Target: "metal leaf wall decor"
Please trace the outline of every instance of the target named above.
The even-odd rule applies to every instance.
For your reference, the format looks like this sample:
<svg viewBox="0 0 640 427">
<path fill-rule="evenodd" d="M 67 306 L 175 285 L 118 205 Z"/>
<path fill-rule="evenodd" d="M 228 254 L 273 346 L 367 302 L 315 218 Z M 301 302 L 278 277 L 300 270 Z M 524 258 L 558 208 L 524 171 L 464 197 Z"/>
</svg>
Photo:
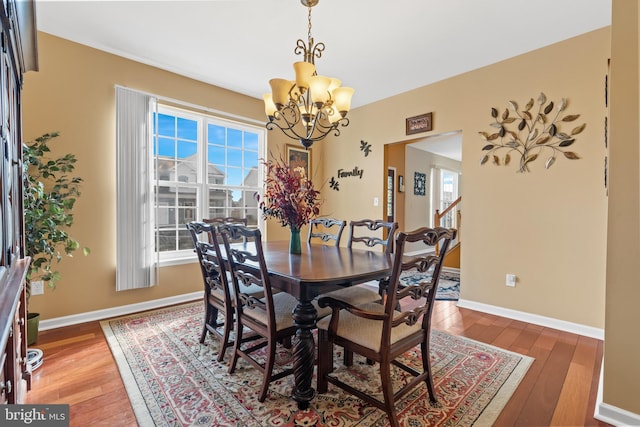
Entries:
<svg viewBox="0 0 640 427">
<path fill-rule="evenodd" d="M 509 106 L 501 113 L 495 108 L 491 108 L 491 115 L 495 121 L 489 125 L 495 129 L 494 133 L 479 131 L 480 136 L 487 142 L 482 149 L 485 153 L 481 160 L 482 166 L 491 160 L 493 164 L 509 166 L 512 156 L 519 157 L 519 172 L 529 172 L 529 164 L 539 158 L 545 158 L 545 169 L 550 168 L 555 162 L 558 156 L 562 155 L 569 160 L 575 160 L 581 158 L 574 152 L 567 149 L 575 143 L 575 136 L 581 133 L 586 127 L 586 123 L 577 126 L 570 124 L 581 116 L 577 114 L 564 114 L 569 102 L 563 97 L 557 107 L 552 100 L 547 103 L 547 97 L 542 92 L 537 99 L 537 108 L 534 108 L 535 103 L 532 97 L 522 110 L 515 101 L 509 101 Z M 573 126 L 570 131 L 564 131 L 560 128 Z M 503 157 L 499 157 L 499 153 L 504 153 Z"/>
</svg>

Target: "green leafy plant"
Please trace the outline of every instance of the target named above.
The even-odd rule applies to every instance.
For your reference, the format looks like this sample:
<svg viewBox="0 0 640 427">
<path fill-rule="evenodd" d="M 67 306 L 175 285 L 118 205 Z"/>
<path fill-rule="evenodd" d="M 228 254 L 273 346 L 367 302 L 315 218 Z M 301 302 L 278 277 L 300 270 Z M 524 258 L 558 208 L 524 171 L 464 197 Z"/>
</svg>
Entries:
<svg viewBox="0 0 640 427">
<path fill-rule="evenodd" d="M 505 109 L 501 115 L 496 107 L 491 109 L 491 115 L 495 121 L 489 125 L 497 130 L 492 133 L 482 131 L 478 133 L 487 142 L 481 150 L 486 151 L 481 160 L 482 166 L 491 159 L 495 165 L 509 166 L 512 152 L 520 156 L 519 172 L 529 172 L 529 164 L 545 153 L 548 155 L 545 165 L 547 169 L 555 163 L 557 155 L 562 154 L 566 159 L 575 160 L 580 158 L 575 152 L 567 150 L 575 141 L 575 136 L 585 130 L 586 124 L 575 126 L 569 133 L 561 131 L 561 125 L 578 120 L 580 114 L 562 115 L 568 104 L 564 97 L 556 107 L 553 101 L 547 102 L 547 97 L 541 92 L 537 100 L 538 108 L 535 112 L 533 97 L 529 100 L 524 109 L 520 109 L 515 101 L 509 101 L 509 108 Z M 505 156 L 501 159 L 496 152 L 506 150 Z M 510 130 L 509 125 L 516 128 Z"/>
<path fill-rule="evenodd" d="M 58 131 L 42 135 L 31 142 L 24 143 L 23 149 L 24 188 L 25 254 L 31 257 L 31 262 L 27 275 L 27 284 L 40 279 L 53 289 L 60 278 L 60 274 L 54 266 L 61 261 L 64 255 L 71 256 L 80 246 L 77 240 L 71 237 L 68 231 L 74 222 L 73 207 L 80 194 L 80 184 L 84 181 L 79 177 L 71 175 L 75 168 L 76 159 L 73 154 L 67 154 L 57 158 L 49 158 L 50 149 L 48 144 L 59 135 Z M 83 248 L 84 256 L 89 254 L 89 248 Z M 30 297 L 30 286 L 27 286 L 27 293 Z"/>
</svg>

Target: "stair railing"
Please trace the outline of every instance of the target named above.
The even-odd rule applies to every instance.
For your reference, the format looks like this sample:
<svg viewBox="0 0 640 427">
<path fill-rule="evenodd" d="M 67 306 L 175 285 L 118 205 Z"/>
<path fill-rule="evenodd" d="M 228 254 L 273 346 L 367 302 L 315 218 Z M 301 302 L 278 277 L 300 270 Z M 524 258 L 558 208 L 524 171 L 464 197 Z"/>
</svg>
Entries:
<svg viewBox="0 0 640 427">
<path fill-rule="evenodd" d="M 441 212 L 439 209 L 436 209 L 434 215 L 434 227 L 439 227 L 441 224 L 441 219 L 454 209 L 460 204 L 462 196 L 459 196 L 456 200 L 451 203 L 448 207 Z M 461 211 L 457 209 L 456 214 L 456 226 L 457 230 L 456 243 L 459 243 L 461 240 Z M 439 247 L 440 246 L 436 245 L 436 254 L 439 253 Z M 455 246 L 453 243 L 451 247 Z"/>
</svg>

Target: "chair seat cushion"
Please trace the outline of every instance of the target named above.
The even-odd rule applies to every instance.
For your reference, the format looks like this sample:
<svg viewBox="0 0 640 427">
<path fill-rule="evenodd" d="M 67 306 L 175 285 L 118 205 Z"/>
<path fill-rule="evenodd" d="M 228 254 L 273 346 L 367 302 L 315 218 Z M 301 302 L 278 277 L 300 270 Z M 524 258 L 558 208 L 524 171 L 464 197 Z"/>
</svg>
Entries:
<svg viewBox="0 0 640 427">
<path fill-rule="evenodd" d="M 382 334 L 383 321 L 367 319 L 360 317 L 354 315 L 345 310 L 341 310 L 336 335 L 377 352 L 380 351 Z M 421 322 L 417 322 L 413 325 L 409 326 L 403 323 L 392 329 L 390 344 L 392 345 L 414 333 L 419 333 L 422 329 Z M 362 304 L 358 307 L 364 310 L 374 312 L 384 312 L 384 305 L 375 303 Z M 328 316 L 318 321 L 317 326 L 320 329 L 328 330 L 330 321 L 332 316 Z"/>
<path fill-rule="evenodd" d="M 356 306 L 369 303 L 381 301 L 381 297 L 378 292 L 371 289 L 366 286 L 356 285 L 333 291 L 321 295 L 317 298 L 330 297 Z"/>
<path fill-rule="evenodd" d="M 273 299 L 275 310 L 276 330 L 281 330 L 293 326 L 293 318 L 292 313 L 298 302 L 296 298 L 284 292 L 280 292 L 273 295 Z M 252 309 L 244 308 L 243 314 L 265 325 L 267 324 L 267 314 L 265 310 L 256 307 Z M 314 300 L 313 304 L 318 312 L 317 318 L 325 317 L 331 313 L 330 307 L 320 308 Z"/>
</svg>

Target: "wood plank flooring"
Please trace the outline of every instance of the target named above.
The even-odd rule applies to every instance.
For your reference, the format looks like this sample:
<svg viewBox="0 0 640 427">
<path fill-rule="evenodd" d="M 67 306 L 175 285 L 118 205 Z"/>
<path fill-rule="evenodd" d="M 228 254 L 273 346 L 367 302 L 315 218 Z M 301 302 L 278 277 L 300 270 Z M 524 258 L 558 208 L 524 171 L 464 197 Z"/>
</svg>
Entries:
<svg viewBox="0 0 640 427">
<path fill-rule="evenodd" d="M 602 341 L 457 307 L 453 301 L 437 301 L 433 313 L 433 328 L 480 341 L 536 358 L 531 367 L 494 425 L 502 426 L 609 426 L 593 418 L 603 351 Z M 41 332 L 36 347 L 44 351 L 44 364 L 33 373 L 32 389 L 27 396 L 27 403 L 49 404 L 58 403 L 70 404 L 70 426 L 137 426 L 136 421 L 116 365 L 98 322 L 89 323 Z"/>
</svg>

